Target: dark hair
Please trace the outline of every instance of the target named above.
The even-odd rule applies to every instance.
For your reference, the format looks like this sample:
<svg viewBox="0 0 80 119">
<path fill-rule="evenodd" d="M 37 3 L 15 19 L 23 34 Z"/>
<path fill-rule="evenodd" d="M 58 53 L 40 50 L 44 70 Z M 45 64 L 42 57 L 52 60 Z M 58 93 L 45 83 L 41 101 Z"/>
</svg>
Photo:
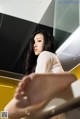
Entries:
<svg viewBox="0 0 80 119">
<path fill-rule="evenodd" d="M 26 66 L 26 74 L 29 74 L 35 71 L 35 70 L 37 59 L 38 56 L 35 55 L 33 49 L 34 39 L 35 35 L 41 33 L 39 34 L 43 34 L 44 38 L 44 44 L 43 51 L 47 51 L 54 52 L 54 39 L 53 35 L 51 35 L 49 31 L 44 30 L 40 30 L 38 31 L 37 31 L 33 33 L 31 38 L 30 41 L 29 48 L 27 53 Z"/>
</svg>

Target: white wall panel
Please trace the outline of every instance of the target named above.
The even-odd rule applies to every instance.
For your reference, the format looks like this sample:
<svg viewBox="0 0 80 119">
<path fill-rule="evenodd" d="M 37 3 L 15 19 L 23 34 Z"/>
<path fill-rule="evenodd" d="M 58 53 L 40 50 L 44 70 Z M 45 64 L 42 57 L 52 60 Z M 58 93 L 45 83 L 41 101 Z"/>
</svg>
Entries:
<svg viewBox="0 0 80 119">
<path fill-rule="evenodd" d="M 34 22 L 39 23 L 45 12 L 50 4 L 52 0 L 37 0 L 39 1 L 33 0 L 0 0 L 0 13 L 2 13 L 6 14 L 20 18 Z"/>
</svg>

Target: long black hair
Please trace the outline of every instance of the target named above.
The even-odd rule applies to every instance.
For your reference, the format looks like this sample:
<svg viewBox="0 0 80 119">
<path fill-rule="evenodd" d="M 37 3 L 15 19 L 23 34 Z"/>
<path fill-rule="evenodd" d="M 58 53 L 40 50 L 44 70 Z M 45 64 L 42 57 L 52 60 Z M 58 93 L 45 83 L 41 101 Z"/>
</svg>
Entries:
<svg viewBox="0 0 80 119">
<path fill-rule="evenodd" d="M 32 34 L 31 40 L 30 38 L 29 48 L 27 53 L 26 64 L 26 74 L 31 74 L 29 73 L 35 72 L 35 69 L 38 55 L 37 57 L 34 53 L 33 47 L 34 43 L 34 39 L 35 35 L 40 33 L 41 34 L 44 36 L 44 44 L 43 51 L 49 51 L 54 53 L 54 39 L 53 35 L 51 35 L 49 31 L 43 30 L 39 30 L 35 32 Z"/>
</svg>

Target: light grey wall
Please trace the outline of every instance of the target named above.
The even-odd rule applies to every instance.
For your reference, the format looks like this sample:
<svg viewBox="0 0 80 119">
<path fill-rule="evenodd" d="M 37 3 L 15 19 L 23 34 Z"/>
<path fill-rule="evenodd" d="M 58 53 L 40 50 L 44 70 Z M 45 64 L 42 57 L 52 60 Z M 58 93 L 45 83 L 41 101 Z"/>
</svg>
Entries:
<svg viewBox="0 0 80 119">
<path fill-rule="evenodd" d="M 45 25 L 47 24 L 48 26 L 52 26 L 53 28 L 53 23 L 52 25 L 53 19 L 53 9 L 54 8 L 50 7 L 49 6 L 50 5 L 52 1 L 53 0 L 0 0 L 0 13 L 2 13 L 6 14 L 20 18 L 34 22 L 39 23 L 39 22 Z M 48 14 L 46 11 L 47 9 L 48 11 Z M 49 11 L 48 8 L 49 7 L 49 9 Z"/>
<path fill-rule="evenodd" d="M 52 0 L 52 1 L 44 14 L 40 21 L 40 23 L 45 25 L 48 26 L 53 27 L 54 15 L 55 2 L 55 0 Z"/>
</svg>

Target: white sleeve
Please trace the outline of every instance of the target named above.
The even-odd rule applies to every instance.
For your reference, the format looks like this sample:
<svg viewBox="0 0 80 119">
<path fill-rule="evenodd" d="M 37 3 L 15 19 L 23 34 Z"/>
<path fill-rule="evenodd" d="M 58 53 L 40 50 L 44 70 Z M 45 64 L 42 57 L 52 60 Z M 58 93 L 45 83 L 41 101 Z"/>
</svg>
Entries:
<svg viewBox="0 0 80 119">
<path fill-rule="evenodd" d="M 46 51 L 42 51 L 44 52 L 41 52 L 39 56 L 38 56 L 36 69 L 35 72 L 36 73 L 45 73 L 49 72 L 50 69 L 53 64 L 52 63 L 52 56 L 50 55 L 51 54 Z"/>
<path fill-rule="evenodd" d="M 57 62 L 57 63 L 53 65 L 52 72 L 55 73 L 64 73 L 64 71 L 62 67 L 60 62 Z"/>
<path fill-rule="evenodd" d="M 61 64 L 59 60 L 55 54 L 47 51 L 42 51 L 44 52 L 41 52 L 39 56 L 38 56 L 36 68 L 35 73 L 63 73 L 64 71 Z"/>
</svg>

